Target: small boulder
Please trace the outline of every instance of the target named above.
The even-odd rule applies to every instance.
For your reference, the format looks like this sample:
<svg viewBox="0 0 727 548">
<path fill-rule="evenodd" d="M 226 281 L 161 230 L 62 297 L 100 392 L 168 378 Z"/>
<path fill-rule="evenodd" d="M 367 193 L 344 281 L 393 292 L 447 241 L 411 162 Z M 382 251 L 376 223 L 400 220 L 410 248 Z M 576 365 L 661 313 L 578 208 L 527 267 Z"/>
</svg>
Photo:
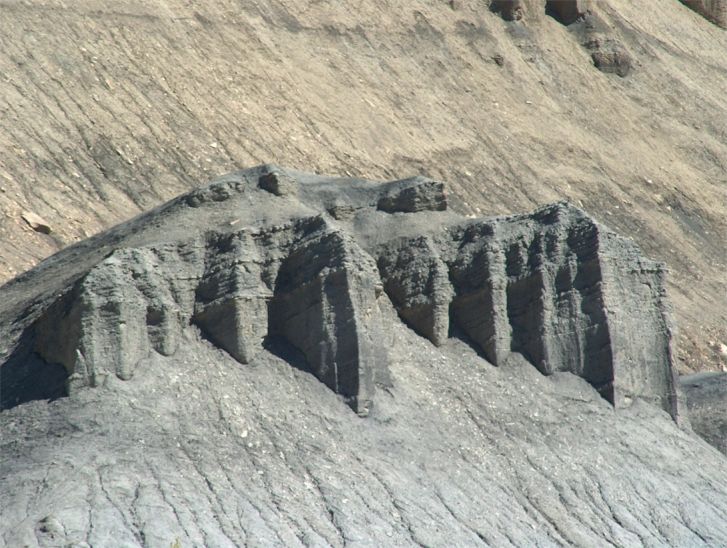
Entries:
<svg viewBox="0 0 727 548">
<path fill-rule="evenodd" d="M 34 231 L 39 232 L 45 234 L 50 234 L 52 231 L 52 229 L 48 222 L 38 215 L 34 213 L 25 211 L 21 215 L 23 219 Z"/>
<path fill-rule="evenodd" d="M 630 73 L 632 66 L 632 60 L 631 56 L 619 42 L 609 39 L 594 38 L 585 44 L 586 48 L 591 51 L 591 55 L 594 66 L 602 72 L 607 73 L 614 73 L 621 77 L 625 77 Z"/>
<path fill-rule="evenodd" d="M 266 167 L 265 171 L 258 179 L 258 187 L 277 196 L 297 195 L 297 182 L 292 178 L 280 170 L 272 166 Z"/>
<path fill-rule="evenodd" d="M 546 0 L 545 13 L 555 19 L 562 24 L 568 26 L 584 18 L 589 11 L 588 0 Z"/>
</svg>

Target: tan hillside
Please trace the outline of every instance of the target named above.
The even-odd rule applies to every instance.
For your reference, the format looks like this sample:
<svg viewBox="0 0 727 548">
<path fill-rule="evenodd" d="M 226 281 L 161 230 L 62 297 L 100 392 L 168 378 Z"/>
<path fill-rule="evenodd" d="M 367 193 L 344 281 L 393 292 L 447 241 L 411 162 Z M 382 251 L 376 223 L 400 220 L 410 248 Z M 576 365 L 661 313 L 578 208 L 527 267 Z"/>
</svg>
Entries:
<svg viewBox="0 0 727 548">
<path fill-rule="evenodd" d="M 420 173 L 448 181 L 454 208 L 467 213 L 494 214 L 525 211 L 547 202 L 568 199 L 624 235 L 635 238 L 647 255 L 666 261 L 672 270 L 670 290 L 680 328 L 683 370 L 713 368 L 726 364 L 718 351 L 727 338 L 727 32 L 675 0 L 653 0 L 647 3 L 612 0 L 591 3 L 592 15 L 567 26 L 545 13 L 559 14 L 550 1 L 522 1 L 517 20 L 507 21 L 485 1 L 464 0 L 322 2 L 213 0 L 209 2 L 157 1 L 0 1 L 0 281 L 6 281 L 57 250 L 226 172 L 269 161 L 303 170 L 388 179 Z M 614 50 L 631 62 L 627 76 L 598 71 L 593 61 L 612 62 Z M 49 235 L 31 229 L 27 213 L 38 215 L 53 229 Z"/>
</svg>

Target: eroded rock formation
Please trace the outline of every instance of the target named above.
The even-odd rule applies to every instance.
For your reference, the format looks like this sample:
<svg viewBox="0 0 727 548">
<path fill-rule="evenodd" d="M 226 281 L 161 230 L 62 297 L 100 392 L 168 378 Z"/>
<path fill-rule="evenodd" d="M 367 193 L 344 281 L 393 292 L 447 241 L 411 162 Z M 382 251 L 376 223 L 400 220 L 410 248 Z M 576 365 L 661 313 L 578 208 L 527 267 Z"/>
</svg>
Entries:
<svg viewBox="0 0 727 548">
<path fill-rule="evenodd" d="M 508 21 L 518 21 L 526 17 L 526 13 L 537 14 L 546 14 L 552 17 L 564 25 L 569 25 L 581 19 L 591 10 L 590 0 L 493 0 L 491 3 L 491 9 L 500 13 L 503 18 Z"/>
<path fill-rule="evenodd" d="M 593 65 L 602 72 L 616 74 L 621 77 L 625 77 L 631 72 L 633 64 L 632 55 L 617 36 L 601 17 L 591 2 L 580 0 L 557 0 L 553 1 L 531 0 L 496 0 L 491 3 L 491 9 L 499 14 L 507 21 L 519 21 L 526 18 L 528 13 L 532 13 L 534 19 L 544 14 L 556 20 L 568 28 L 569 32 L 576 36 L 584 47 L 590 52 Z"/>
<path fill-rule="evenodd" d="M 377 300 L 381 295 L 374 262 L 343 233 L 332 229 L 320 215 L 261 230 L 245 229 L 229 233 L 209 232 L 204 237 L 179 244 L 117 250 L 97 265 L 34 324 L 35 351 L 49 363 L 61 363 L 68 372 L 70 387 L 98 386 L 109 373 L 127 381 L 151 350 L 167 356 L 176 352 L 182 330 L 189 325 L 197 325 L 206 337 L 241 363 L 251 363 L 267 337 L 280 337 L 302 352 L 312 372 L 335 392 L 341 394 L 358 413 L 365 414 L 372 399 L 375 381 L 385 381 L 385 358 L 373 342 L 378 331 Z"/>
<path fill-rule="evenodd" d="M 632 244 L 605 229 L 573 207 L 563 203 L 545 207 L 529 216 L 472 222 L 452 227 L 442 236 L 428 240 L 418 237 L 393 242 L 381 249 L 379 263 L 386 290 L 405 321 L 435 344 L 442 344 L 453 325 L 475 343 L 491 363 L 500 364 L 512 352 L 520 352 L 545 375 L 567 370 L 584 378 L 618 406 L 637 396 L 645 397 L 676 416 L 676 399 L 672 363 L 672 335 L 667 316 L 662 265 L 644 259 Z"/>
<path fill-rule="evenodd" d="M 727 29 L 727 0 L 682 0 L 683 3 L 704 17 L 718 26 Z"/>
<path fill-rule="evenodd" d="M 302 356 L 304 366 L 362 416 L 369 413 L 377 386 L 390 386 L 386 348 L 382 341 L 386 326 L 382 308 L 389 299 L 404 322 L 438 347 L 454 336 L 466 340 L 494 365 L 502 365 L 512 353 L 521 354 L 544 375 L 567 371 L 584 378 L 617 408 L 641 397 L 678 417 L 673 368 L 673 337 L 664 290 L 664 266 L 642 257 L 636 247 L 567 203 L 551 204 L 529 215 L 470 221 L 447 210 L 445 184 L 420 177 L 383 184 L 323 178 L 266 166 L 235 174 L 167 204 L 159 210 L 115 230 L 108 253 L 87 265 L 78 265 L 72 282 L 50 289 L 6 354 L 14 356 L 2 366 L 6 379 L 13 379 L 3 396 L 4 408 L 22 400 L 24 377 L 10 374 L 23 360 L 38 359 L 65 367 L 68 392 L 101 385 L 109 374 L 128 381 L 153 351 L 167 357 L 177 352 L 185 330 L 195 325 L 208 340 L 245 365 L 265 348 L 289 347 Z"/>
<path fill-rule="evenodd" d="M 593 38 L 583 45 L 591 52 L 591 56 L 594 66 L 602 72 L 607 73 L 614 73 L 621 77 L 625 77 L 631 72 L 632 66 L 632 59 L 630 55 L 618 40 L 607 38 Z"/>
</svg>

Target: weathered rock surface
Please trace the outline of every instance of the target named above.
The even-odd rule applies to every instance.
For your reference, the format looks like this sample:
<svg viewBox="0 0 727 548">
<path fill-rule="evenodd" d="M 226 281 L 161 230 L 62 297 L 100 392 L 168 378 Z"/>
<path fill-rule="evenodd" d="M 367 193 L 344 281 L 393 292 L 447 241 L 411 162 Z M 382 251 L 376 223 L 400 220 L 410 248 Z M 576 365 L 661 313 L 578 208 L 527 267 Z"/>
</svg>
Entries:
<svg viewBox="0 0 727 548">
<path fill-rule="evenodd" d="M 496 12 L 500 13 L 504 20 L 509 21 L 520 21 L 524 16 L 526 8 L 526 3 L 522 0 L 494 0 L 491 4 L 491 9 Z"/>
<path fill-rule="evenodd" d="M 727 0 L 682 0 L 683 3 L 718 26 L 727 29 Z"/>
<path fill-rule="evenodd" d="M 630 73 L 633 63 L 632 56 L 597 12 L 593 10 L 590 2 L 578 0 L 557 0 L 553 1 L 531 0 L 499 0 L 491 2 L 491 10 L 497 12 L 507 21 L 519 21 L 526 17 L 527 12 L 533 14 L 536 19 L 538 14 L 546 14 L 568 27 L 570 32 L 581 37 L 581 41 L 584 47 L 591 52 L 591 58 L 594 66 L 602 72 L 616 74 L 621 77 L 625 77 Z"/>
<path fill-rule="evenodd" d="M 375 378 L 384 379 L 385 357 L 370 340 L 379 333 L 376 315 L 378 293 L 375 263 L 348 238 L 330 228 L 322 217 L 313 217 L 271 228 L 227 233 L 209 232 L 200 239 L 170 245 L 116 250 L 75 283 L 31 328 L 34 351 L 49 364 L 62 364 L 67 372 L 69 388 L 101 385 L 109 373 L 129 381 L 138 365 L 152 350 L 166 356 L 176 353 L 183 329 L 190 324 L 198 326 L 203 334 L 237 360 L 247 365 L 262 348 L 267 335 L 281 337 L 301 351 L 317 377 L 337 393 L 344 395 L 354 409 L 364 415 L 372 398 Z M 6 383 L 3 404 L 12 396 L 12 388 Z"/>
<path fill-rule="evenodd" d="M 632 60 L 631 56 L 617 40 L 611 39 L 594 38 L 586 43 L 585 47 L 592 52 L 591 55 L 594 66 L 604 73 L 614 73 L 621 77 L 625 77 L 631 72 L 632 64 Z"/>
<path fill-rule="evenodd" d="M 415 330 L 439 345 L 445 340 L 451 324 L 461 330 L 493 364 L 500 364 L 512 351 L 524 354 L 544 375 L 566 370 L 585 378 L 610 401 L 620 406 L 635 397 L 645 397 L 677 417 L 677 407 L 673 363 L 672 335 L 665 298 L 663 266 L 643 259 L 631 243 L 615 235 L 567 204 L 555 204 L 529 216 L 470 223 L 449 228 L 447 235 L 429 243 L 420 237 L 397 242 L 381 249 L 379 262 L 385 286 L 401 315 Z"/>
<path fill-rule="evenodd" d="M 727 373 L 718 373 L 706 372 L 680 377 L 680 384 L 684 392 L 688 406 L 689 417 L 691 425 L 694 431 L 727 456 Z"/>
<path fill-rule="evenodd" d="M 456 1 L 456 11 L 444 0 L 419 3 L 366 0 L 314 3 L 307 0 L 262 0 L 258 2 L 155 0 L 113 3 L 99 1 L 3 0 L 0 21 L 0 254 L 0 283 L 4 283 L 49 255 L 194 188 L 214 176 L 273 158 L 283 164 L 385 180 L 421 173 L 450 183 L 450 207 L 459 213 L 492 215 L 528 211 L 540 204 L 566 198 L 620 233 L 632 236 L 647 255 L 670 264 L 670 290 L 680 327 L 680 365 L 685 372 L 720 367 L 707 342 L 727 339 L 724 281 L 727 257 L 725 201 L 727 144 L 723 121 L 727 116 L 727 34 L 676 0 L 651 3 L 602 0 L 588 3 L 582 19 L 565 26 L 546 13 L 546 0 L 519 0 L 526 7 L 522 21 L 508 24 L 486 8 L 495 1 Z M 575 30 L 596 16 L 601 19 L 601 37 L 617 40 L 631 56 L 638 78 L 620 82 L 617 75 L 601 76 Z M 54 230 L 50 235 L 30 231 L 21 217 L 23 210 L 40 213 Z M 333 211 L 347 216 L 345 203 Z"/>
<path fill-rule="evenodd" d="M 569 25 L 584 17 L 590 8 L 590 0 L 546 0 L 545 5 L 545 9 L 547 14 L 552 16 L 565 25 Z"/>
<path fill-rule="evenodd" d="M 179 200 L 205 232 L 187 234 L 180 241 L 129 247 L 121 240 L 107 257 L 90 268 L 28 326 L 22 338 L 33 341 L 30 350 L 50 365 L 62 364 L 68 376 L 67 388 L 101 385 L 108 374 L 127 381 L 152 350 L 168 357 L 177 351 L 184 328 L 194 324 L 214 343 L 244 365 L 251 362 L 267 340 L 282 340 L 302 353 L 309 369 L 327 386 L 345 398 L 356 412 L 368 414 L 377 382 L 386 384 L 386 352 L 377 341 L 382 331 L 378 302 L 384 290 L 405 322 L 439 347 L 457 330 L 492 363 L 499 366 L 513 351 L 523 355 L 545 375 L 566 370 L 584 378 L 613 404 L 620 407 L 640 396 L 678 417 L 671 332 L 664 292 L 663 266 L 642 258 L 635 247 L 566 203 L 554 204 L 529 215 L 482 221 L 457 220 L 450 214 L 442 225 L 432 224 L 413 236 L 406 234 L 411 214 L 447 211 L 444 184 L 419 177 L 380 185 L 347 185 L 324 180 L 302 181 L 279 167 L 263 166 L 193 192 Z M 350 210 L 345 227 L 323 213 L 253 226 L 244 217 L 240 228 L 205 226 L 206 208 L 226 201 L 228 209 L 248 195 L 280 209 L 304 202 L 330 212 L 332 197 L 340 201 L 342 193 Z M 3 406 L 22 400 L 26 389 L 6 385 Z M 389 228 L 379 231 L 374 224 L 384 214 Z M 3 366 L 11 379 L 17 359 Z"/>
<path fill-rule="evenodd" d="M 727 543 L 725 458 L 674 420 L 682 416 L 673 375 L 674 348 L 662 265 L 643 258 L 633 245 L 565 202 L 546 206 L 529 215 L 470 220 L 448 210 L 444 184 L 421 177 L 386 183 L 316 176 L 264 165 L 225 177 L 55 256 L 0 289 L 0 433 L 0 537 L 5 545 L 237 546 L 242 545 L 566 545 L 640 544 L 717 545 Z"/>
<path fill-rule="evenodd" d="M 590 11 L 590 0 L 493 0 L 491 3 L 491 9 L 496 12 L 499 12 L 505 21 L 518 21 L 525 18 L 529 12 L 535 19 L 540 14 L 545 14 L 554 18 L 565 25 L 569 25 L 584 17 Z"/>
</svg>

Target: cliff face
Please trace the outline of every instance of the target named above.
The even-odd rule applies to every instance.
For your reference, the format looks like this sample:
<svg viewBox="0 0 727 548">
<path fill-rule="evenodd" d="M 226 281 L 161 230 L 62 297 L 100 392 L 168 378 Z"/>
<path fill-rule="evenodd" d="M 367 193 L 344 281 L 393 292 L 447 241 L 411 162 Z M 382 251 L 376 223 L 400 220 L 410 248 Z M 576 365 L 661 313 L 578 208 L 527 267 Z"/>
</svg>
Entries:
<svg viewBox="0 0 727 548">
<path fill-rule="evenodd" d="M 379 259 L 384 285 L 401 316 L 419 333 L 439 345 L 454 327 L 471 340 L 492 364 L 502 363 L 512 351 L 520 352 L 545 375 L 567 370 L 586 379 L 610 401 L 620 405 L 642 395 L 677 416 L 676 399 L 673 367 L 674 359 L 673 337 L 666 304 L 663 266 L 643 258 L 633 245 L 566 204 L 555 204 L 526 217 L 477 222 L 450 228 L 446 237 L 428 241 L 420 237 L 398 240 L 383 247 Z"/>
<path fill-rule="evenodd" d="M 644 258 L 635 246 L 566 202 L 553 204 L 526 215 L 476 219 L 451 212 L 444 183 L 420 177 L 384 183 L 316 176 L 268 165 L 232 174 L 63 251 L 3 287 L 0 308 L 0 546 L 190 546 L 499 545 L 719 545 L 727 543 L 725 458 L 686 428 L 674 381 L 674 348 L 662 265 Z"/>
<path fill-rule="evenodd" d="M 329 180 L 267 166 L 230 176 L 172 202 L 123 230 L 152 237 L 162 217 L 180 239 L 172 242 L 157 232 L 158 240 L 136 248 L 126 236 L 112 240 L 113 249 L 101 261 L 74 275 L 75 281 L 51 288 L 57 300 L 42 304 L 5 354 L 13 356 L 2 368 L 4 407 L 29 399 L 40 383 L 26 371 L 29 362 L 45 361 L 49 398 L 83 387 L 103 385 L 108 374 L 127 381 L 152 351 L 168 357 L 178 351 L 184 330 L 194 325 L 214 344 L 245 365 L 266 347 L 290 347 L 300 353 L 305 367 L 360 414 L 368 415 L 376 385 L 389 386 L 386 348 L 380 344 L 385 329 L 378 303 L 386 294 L 406 324 L 438 347 L 454 335 L 465 339 L 492 364 L 500 365 L 518 352 L 544 375 L 568 371 L 585 379 L 618 408 L 642 397 L 677 417 L 673 338 L 666 300 L 663 266 L 643 258 L 636 247 L 566 203 L 553 204 L 530 215 L 471 221 L 448 212 L 444 184 L 421 178 L 382 184 Z M 290 219 L 257 219 L 249 209 L 290 213 Z M 208 218 L 226 214 L 236 217 L 227 223 L 209 224 Z M 57 385 L 59 363 L 69 379 Z M 317 208 L 317 214 L 299 215 L 308 208 Z"/>
<path fill-rule="evenodd" d="M 723 121 L 727 115 L 727 33 L 676 0 L 653 0 L 648 9 L 626 0 L 500 2 L 428 0 L 417 4 L 358 1 L 326 6 L 295 0 L 268 0 L 256 3 L 151 1 L 65 3 L 51 0 L 0 0 L 0 221 L 0 279 L 7 280 L 61 248 L 110 227 L 222 173 L 271 160 L 308 169 L 385 180 L 422 175 L 451 182 L 450 207 L 463 214 L 492 215 L 533 210 L 544 204 L 566 199 L 638 243 L 647 254 L 671 266 L 670 289 L 680 327 L 680 361 L 684 369 L 717 367 L 722 359 L 706 342 L 726 342 L 724 303 L 726 144 Z M 723 2 L 690 2 L 715 12 Z"/>
</svg>

